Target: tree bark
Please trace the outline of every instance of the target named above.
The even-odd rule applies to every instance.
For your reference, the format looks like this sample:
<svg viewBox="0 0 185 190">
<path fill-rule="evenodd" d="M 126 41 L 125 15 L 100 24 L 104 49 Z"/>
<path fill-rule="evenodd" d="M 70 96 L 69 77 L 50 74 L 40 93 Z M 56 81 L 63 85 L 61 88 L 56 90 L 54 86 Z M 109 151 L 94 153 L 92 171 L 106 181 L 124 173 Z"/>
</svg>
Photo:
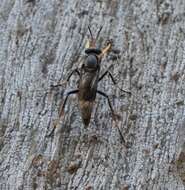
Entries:
<svg viewBox="0 0 185 190">
<path fill-rule="evenodd" d="M 185 0 L 148 1 L 144 0 L 62 0 L 1 0 L 0 11 L 0 105 L 0 189 L 5 190 L 37 189 L 72 190 L 164 190 L 185 189 L 185 110 L 184 106 L 185 88 Z M 80 67 L 84 60 L 84 50 L 88 35 L 88 26 L 90 26 L 94 36 L 102 25 L 103 27 L 98 43 L 98 47 L 104 47 L 108 39 L 112 40 L 114 45 L 110 53 L 102 59 L 101 74 L 112 64 L 114 65 L 111 71 L 116 78 L 119 87 L 132 91 L 132 96 L 122 93 L 107 77 L 99 83 L 99 89 L 105 92 L 110 96 L 114 109 L 122 118 L 118 121 L 113 121 L 107 100 L 98 95 L 89 127 L 85 129 L 79 112 L 77 99 L 75 95 L 69 98 L 65 111 L 65 116 L 61 120 L 52 136 L 47 136 L 55 125 L 58 118 L 59 109 L 67 91 L 77 87 L 77 76 L 73 76 L 69 84 L 50 90 L 50 86 L 66 79 L 71 70 Z M 126 148 L 121 141 L 117 127 L 119 127 L 126 141 Z"/>
</svg>

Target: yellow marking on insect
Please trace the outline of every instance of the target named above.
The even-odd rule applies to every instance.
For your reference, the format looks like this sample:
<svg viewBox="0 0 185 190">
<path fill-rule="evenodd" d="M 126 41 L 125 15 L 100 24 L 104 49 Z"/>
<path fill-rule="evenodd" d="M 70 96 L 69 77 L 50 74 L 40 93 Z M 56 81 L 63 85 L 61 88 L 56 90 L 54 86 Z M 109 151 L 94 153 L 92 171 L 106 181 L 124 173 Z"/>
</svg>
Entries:
<svg viewBox="0 0 185 190">
<path fill-rule="evenodd" d="M 102 48 L 102 52 L 99 56 L 100 58 L 104 56 L 110 49 L 111 47 L 111 43 L 109 43 L 103 50 Z"/>
<path fill-rule="evenodd" d="M 103 55 L 107 53 L 111 47 L 111 46 L 110 42 L 102 51 L 102 53 Z"/>
<path fill-rule="evenodd" d="M 90 47 L 90 43 L 89 39 L 86 43 L 85 48 L 88 49 Z"/>
<path fill-rule="evenodd" d="M 94 39 L 90 40 L 88 38 L 88 40 L 85 45 L 85 47 L 86 49 L 91 48 L 95 48 L 96 47 L 95 43 L 96 43 Z"/>
</svg>

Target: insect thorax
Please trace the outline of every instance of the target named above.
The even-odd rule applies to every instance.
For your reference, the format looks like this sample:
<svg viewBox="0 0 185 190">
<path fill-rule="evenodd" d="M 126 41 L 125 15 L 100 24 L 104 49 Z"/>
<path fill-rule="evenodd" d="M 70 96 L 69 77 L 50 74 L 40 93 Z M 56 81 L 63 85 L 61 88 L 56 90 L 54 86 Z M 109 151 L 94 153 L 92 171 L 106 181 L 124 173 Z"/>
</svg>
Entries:
<svg viewBox="0 0 185 190">
<path fill-rule="evenodd" d="M 95 70 L 94 69 L 96 70 L 98 67 L 99 61 L 100 61 L 98 57 L 99 54 L 101 54 L 101 50 L 99 49 L 86 49 L 85 52 L 87 55 L 87 57 L 85 62 L 85 66 L 87 69 L 91 69 Z"/>
</svg>

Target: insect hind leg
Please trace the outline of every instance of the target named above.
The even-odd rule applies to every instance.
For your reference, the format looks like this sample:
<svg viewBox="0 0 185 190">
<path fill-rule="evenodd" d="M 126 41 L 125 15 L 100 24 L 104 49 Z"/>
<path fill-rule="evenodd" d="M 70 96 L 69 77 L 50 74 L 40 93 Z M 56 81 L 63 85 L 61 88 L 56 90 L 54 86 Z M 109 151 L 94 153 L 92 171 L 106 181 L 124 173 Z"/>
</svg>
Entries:
<svg viewBox="0 0 185 190">
<path fill-rule="evenodd" d="M 79 90 L 77 89 L 75 90 L 69 91 L 67 94 L 66 98 L 65 98 L 63 103 L 62 106 L 62 107 L 59 114 L 59 120 L 60 118 L 64 113 L 64 109 L 67 102 L 68 98 L 71 94 L 75 94 L 78 93 Z"/>
<path fill-rule="evenodd" d="M 117 114 L 116 115 L 113 109 L 112 105 L 110 101 L 109 96 L 105 93 L 101 91 L 97 90 L 97 93 L 105 97 L 106 98 L 107 98 L 109 106 L 111 110 L 113 117 L 114 120 L 118 119 L 119 117 Z M 126 144 L 125 141 L 124 137 L 123 136 L 119 127 L 117 126 L 119 134 L 120 134 L 122 142 L 125 144 Z"/>
<path fill-rule="evenodd" d="M 65 105 L 66 105 L 68 98 L 71 94 L 75 94 L 79 92 L 79 90 L 77 89 L 73 90 L 72 90 L 68 92 L 66 97 L 65 98 L 59 113 L 59 119 L 58 120 L 49 134 L 49 135 L 46 136 L 49 137 L 54 133 L 56 127 L 60 121 L 61 118 L 64 114 Z"/>
</svg>

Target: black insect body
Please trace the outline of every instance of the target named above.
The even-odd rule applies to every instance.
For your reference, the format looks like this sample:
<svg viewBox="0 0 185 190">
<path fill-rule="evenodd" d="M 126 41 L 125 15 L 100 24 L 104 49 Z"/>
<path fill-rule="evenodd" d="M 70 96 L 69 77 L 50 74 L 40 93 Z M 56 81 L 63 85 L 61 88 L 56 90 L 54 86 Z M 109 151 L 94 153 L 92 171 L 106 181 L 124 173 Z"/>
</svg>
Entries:
<svg viewBox="0 0 185 190">
<path fill-rule="evenodd" d="M 91 35 L 91 39 L 88 43 L 88 47 L 85 51 L 87 57 L 80 70 L 80 71 L 77 69 L 73 70 L 67 79 L 68 82 L 69 80 L 74 73 L 78 74 L 80 78 L 79 81 L 78 88 L 74 90 L 68 92 L 66 97 L 63 103 L 59 116 L 60 118 L 64 114 L 64 110 L 68 97 L 72 94 L 77 94 L 79 103 L 79 107 L 81 112 L 82 119 L 85 126 L 86 127 L 89 125 L 93 108 L 97 93 L 107 98 L 112 114 L 115 119 L 116 115 L 112 107 L 109 97 L 103 92 L 98 90 L 98 83 L 107 75 L 109 75 L 115 85 L 116 83 L 112 75 L 108 69 L 102 76 L 98 76 L 100 75 L 101 60 L 104 55 L 109 51 L 111 47 L 111 43 L 107 43 L 109 44 L 103 49 L 98 49 L 95 47 L 95 43 L 101 30 L 101 28 L 99 31 L 96 38 L 94 39 L 92 34 L 90 28 L 89 29 Z M 123 91 L 130 94 L 130 92 L 123 90 L 121 91 Z M 120 134 L 122 133 L 119 130 Z"/>
<path fill-rule="evenodd" d="M 88 126 L 90 121 L 92 111 L 94 102 L 96 97 L 97 90 L 99 77 L 100 67 L 100 59 L 98 58 L 98 54 L 94 54 L 93 50 L 88 53 L 88 56 L 85 63 L 83 65 L 81 69 L 79 85 L 78 100 L 79 98 L 79 105 L 81 112 L 82 118 L 85 125 L 86 126 Z"/>
</svg>

